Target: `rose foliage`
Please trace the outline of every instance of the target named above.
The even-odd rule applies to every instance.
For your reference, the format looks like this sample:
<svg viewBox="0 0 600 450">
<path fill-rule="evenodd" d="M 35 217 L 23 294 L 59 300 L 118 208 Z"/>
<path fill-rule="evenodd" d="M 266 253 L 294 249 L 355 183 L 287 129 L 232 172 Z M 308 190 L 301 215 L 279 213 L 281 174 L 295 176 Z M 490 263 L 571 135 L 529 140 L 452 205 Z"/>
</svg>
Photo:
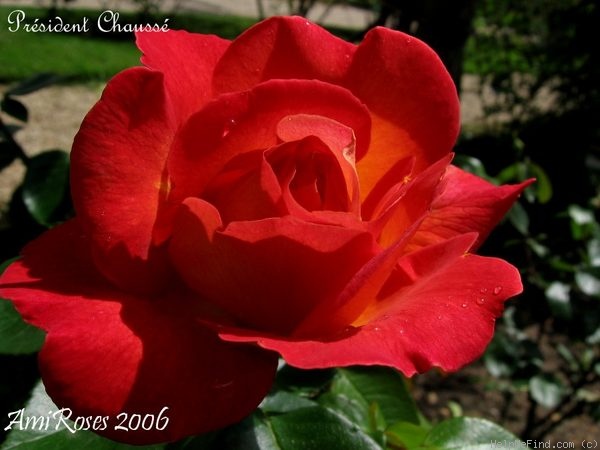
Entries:
<svg viewBox="0 0 600 450">
<path fill-rule="evenodd" d="M 126 70 L 113 78 L 82 124 L 71 151 L 71 188 L 77 217 L 51 230 L 29 245 L 1 278 L 1 295 L 11 300 L 24 319 L 48 333 L 39 357 L 44 384 L 53 401 L 81 416 L 116 416 L 119 412 L 155 414 L 168 405 L 169 426 L 162 430 L 119 431 L 110 426 L 100 433 L 114 439 L 138 444 L 172 440 L 229 425 L 250 413 L 270 389 L 280 355 L 288 364 L 305 369 L 357 365 L 389 365 L 409 376 L 435 366 L 451 372 L 480 356 L 490 340 L 504 301 L 523 290 L 517 270 L 503 260 L 472 254 L 527 184 L 498 187 L 451 165 L 453 146 L 459 130 L 459 105 L 455 87 L 436 54 L 416 38 L 380 27 L 371 31 L 359 46 L 345 42 L 302 18 L 266 19 L 233 41 L 181 31 L 137 34 L 143 66 Z"/>
</svg>

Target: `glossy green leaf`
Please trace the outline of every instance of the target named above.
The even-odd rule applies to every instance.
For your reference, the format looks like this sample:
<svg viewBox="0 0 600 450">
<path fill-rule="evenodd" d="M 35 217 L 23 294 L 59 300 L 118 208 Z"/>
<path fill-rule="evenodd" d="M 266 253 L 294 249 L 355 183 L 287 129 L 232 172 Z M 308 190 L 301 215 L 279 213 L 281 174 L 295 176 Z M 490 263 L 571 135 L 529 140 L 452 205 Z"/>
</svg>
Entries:
<svg viewBox="0 0 600 450">
<path fill-rule="evenodd" d="M 571 232 L 574 239 L 579 240 L 584 239 L 592 233 L 595 226 L 597 226 L 593 212 L 577 205 L 570 205 L 568 209 L 568 214 L 571 220 Z"/>
<path fill-rule="evenodd" d="M 9 413 L 8 424 L 11 427 L 5 442 L 0 446 L 0 450 L 46 450 L 67 449 L 90 450 L 159 450 L 164 449 L 164 445 L 157 445 L 141 447 L 121 444 L 101 437 L 90 431 L 76 430 L 73 422 L 60 419 L 61 413 L 67 415 L 67 411 L 61 411 L 46 394 L 43 384 L 40 382 L 33 390 L 31 399 L 22 410 Z M 27 418 L 31 419 L 27 423 Z"/>
<path fill-rule="evenodd" d="M 52 216 L 64 200 L 68 190 L 69 174 L 69 155 L 59 149 L 42 153 L 30 159 L 22 189 L 22 195 L 23 201 L 32 217 L 39 223 L 43 225 L 50 225 L 52 221 Z"/>
<path fill-rule="evenodd" d="M 589 262 L 590 266 L 595 267 L 600 267 L 600 239 L 591 239 L 587 244 L 587 250 Z"/>
<path fill-rule="evenodd" d="M 316 406 L 317 403 L 296 393 L 278 390 L 268 395 L 259 406 L 265 413 L 283 413 L 306 407 Z"/>
<path fill-rule="evenodd" d="M 0 104 L 0 108 L 7 114 L 23 122 L 27 122 L 28 118 L 28 111 L 26 107 L 19 101 L 11 97 L 5 96 Z"/>
<path fill-rule="evenodd" d="M 408 422 L 398 422 L 389 427 L 385 433 L 389 443 L 396 447 L 409 449 L 412 448 L 418 448 L 425 440 L 429 432 L 427 428 Z"/>
<path fill-rule="evenodd" d="M 335 369 L 306 370 L 298 369 L 285 364 L 278 370 L 275 385 L 278 389 L 297 393 L 301 393 L 306 397 L 312 397 L 316 396 L 322 392 L 328 387 L 336 373 Z"/>
<path fill-rule="evenodd" d="M 571 318 L 572 314 L 572 308 L 570 300 L 570 286 L 564 283 L 558 282 L 552 282 L 545 291 L 545 295 L 552 311 L 555 316 L 565 319 Z"/>
<path fill-rule="evenodd" d="M 227 430 L 225 436 L 221 436 L 220 441 L 212 448 L 220 450 L 239 450 L 243 449 L 266 450 L 383 450 L 373 439 L 361 431 L 359 427 L 340 415 L 319 406 L 299 409 L 281 415 L 268 415 L 258 412 L 241 424 Z"/>
<path fill-rule="evenodd" d="M 25 323 L 12 304 L 8 300 L 0 299 L 0 353 L 5 354 L 25 354 L 37 352 L 42 347 L 45 337 L 45 333 L 41 330 Z"/>
<path fill-rule="evenodd" d="M 419 424 L 419 413 L 414 401 L 408 392 L 403 377 L 397 372 L 389 368 L 377 367 L 340 368 L 334 378 L 330 392 L 320 398 L 320 402 L 330 408 L 339 412 L 354 422 L 362 426 L 364 430 L 375 431 L 371 426 L 373 422 L 370 417 L 370 408 L 373 403 L 377 404 L 382 418 L 387 424 L 403 421 Z"/>
<path fill-rule="evenodd" d="M 42 73 L 33 76 L 22 81 L 7 91 L 5 95 L 23 95 L 31 93 L 39 90 L 49 86 L 56 83 L 62 79 L 58 76 L 50 73 Z"/>
<path fill-rule="evenodd" d="M 550 253 L 550 249 L 546 246 L 542 244 L 538 241 L 532 238 L 527 238 L 526 241 L 527 245 L 538 257 L 543 258 L 545 259 Z"/>
<path fill-rule="evenodd" d="M 535 401 L 545 407 L 552 408 L 558 405 L 565 395 L 565 390 L 562 384 L 559 380 L 549 375 L 537 375 L 529 380 L 529 384 L 530 394 Z"/>
<path fill-rule="evenodd" d="M 428 435 L 422 445 L 415 447 L 409 447 L 409 450 L 413 449 L 426 450 L 482 450 L 502 448 L 527 448 L 520 439 L 498 425 L 484 419 L 460 417 L 448 420 L 440 423 L 433 428 Z"/>
<path fill-rule="evenodd" d="M 544 169 L 540 166 L 534 163 L 529 162 L 528 166 L 529 170 L 532 176 L 536 178 L 536 183 L 533 185 L 535 190 L 538 202 L 543 204 L 548 202 L 553 196 L 553 191 L 552 184 L 549 177 Z"/>
<path fill-rule="evenodd" d="M 600 297 L 600 279 L 593 274 L 589 272 L 582 272 L 584 271 L 575 273 L 575 280 L 577 285 L 582 292 L 589 296 Z"/>
<path fill-rule="evenodd" d="M 44 341 L 45 333 L 41 330 L 25 323 L 12 304 L 8 300 L 0 299 L 0 353 L 5 354 L 25 354 L 37 352 L 41 347 Z M 13 260 L 9 260 L 0 266 L 0 274 L 4 271 Z"/>
<path fill-rule="evenodd" d="M 489 175 L 487 174 L 484 166 L 481 160 L 471 156 L 460 154 L 456 154 L 453 163 L 464 170 L 485 179 L 489 179 Z"/>
<path fill-rule="evenodd" d="M 576 358 L 573 354 L 570 349 L 563 344 L 559 344 L 557 347 L 557 352 L 565 361 L 569 366 L 570 371 L 577 371 L 579 368 L 579 363 Z"/>
<path fill-rule="evenodd" d="M 525 177 L 525 168 L 524 164 L 519 161 L 504 168 L 501 172 L 496 175 L 495 179 L 501 184 L 518 181 L 522 181 Z"/>
<path fill-rule="evenodd" d="M 583 208 L 577 205 L 571 205 L 568 209 L 569 215 L 574 222 L 580 225 L 589 224 L 594 223 L 595 219 L 592 211 Z"/>
<path fill-rule="evenodd" d="M 498 331 L 494 336 L 484 355 L 483 360 L 488 371 L 495 377 L 510 377 L 518 368 L 518 355 L 516 351 L 518 344 L 515 340 L 510 339 L 506 334 Z"/>
<path fill-rule="evenodd" d="M 597 329 L 585 338 L 586 342 L 591 345 L 596 345 L 600 344 L 600 328 L 597 328 Z"/>
<path fill-rule="evenodd" d="M 321 407 L 313 407 L 296 410 L 283 415 L 274 416 L 270 418 L 270 426 L 282 450 L 320 450 L 324 449 L 337 450 L 363 450 L 376 450 L 381 449 L 372 439 L 361 431 L 359 427 L 341 416 Z"/>
<path fill-rule="evenodd" d="M 508 218 L 513 225 L 521 234 L 525 235 L 529 235 L 529 218 L 527 213 L 524 207 L 518 202 L 513 205 L 513 206 L 508 213 Z"/>
</svg>

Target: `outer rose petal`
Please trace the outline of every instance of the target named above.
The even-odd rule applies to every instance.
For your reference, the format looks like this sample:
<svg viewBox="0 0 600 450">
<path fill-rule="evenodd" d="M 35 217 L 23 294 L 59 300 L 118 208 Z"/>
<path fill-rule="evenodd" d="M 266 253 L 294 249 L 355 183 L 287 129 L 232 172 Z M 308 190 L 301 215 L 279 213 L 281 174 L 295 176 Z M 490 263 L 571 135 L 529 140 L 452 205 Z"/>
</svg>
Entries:
<svg viewBox="0 0 600 450">
<path fill-rule="evenodd" d="M 276 17 L 266 20 L 249 29 L 237 38 L 225 53 L 215 69 L 214 84 L 215 90 L 222 93 L 249 89 L 266 80 L 273 79 L 316 79 L 335 83 L 345 75 L 356 47 L 334 36 L 322 28 L 300 17 Z"/>
<path fill-rule="evenodd" d="M 478 177 L 453 166 L 449 166 L 443 180 L 441 192 L 433 201 L 431 205 L 431 211 L 424 221 L 408 246 L 408 252 L 469 232 L 478 232 L 479 236 L 474 248 L 480 246 L 492 230 L 512 206 L 522 191 L 535 180 L 528 180 L 517 185 L 496 186 Z"/>
<path fill-rule="evenodd" d="M 167 95 L 174 109 L 179 123 L 181 123 L 213 97 L 212 78 L 215 66 L 229 45 L 230 41 L 211 35 L 194 34 L 183 31 L 170 30 L 166 32 L 137 32 L 136 37 L 136 44 L 143 53 L 141 61 L 145 66 L 163 73 Z"/>
<path fill-rule="evenodd" d="M 396 163 L 409 156 L 415 156 L 417 173 L 450 152 L 458 135 L 460 114 L 457 92 L 451 78 L 437 55 L 424 43 L 403 33 L 383 28 L 376 28 L 368 33 L 355 54 L 344 85 L 368 106 L 372 116 L 372 128 L 371 143 L 366 157 L 358 162 L 357 167 L 361 184 L 361 192 L 363 200 L 377 184 Z"/>
<path fill-rule="evenodd" d="M 230 345 L 218 339 L 213 332 L 197 324 L 182 298 L 175 293 L 170 299 L 141 299 L 115 290 L 96 274 L 89 261 L 74 249 L 85 249 L 86 239 L 82 234 L 77 222 L 71 221 L 52 230 L 28 246 L 22 260 L 12 264 L 2 276 L 0 294 L 11 299 L 26 321 L 47 331 L 48 335 L 40 356 L 40 366 L 47 391 L 59 406 L 72 408 L 74 415 L 91 416 L 111 416 L 109 427 L 99 433 L 116 440 L 138 444 L 173 440 L 214 429 L 236 422 L 252 411 L 268 391 L 275 371 L 276 361 L 272 354 L 252 347 Z M 165 405 L 170 409 L 164 414 L 170 419 L 165 431 L 114 431 L 116 415 L 121 412 L 157 415 Z"/>
<path fill-rule="evenodd" d="M 404 287 L 393 296 L 387 298 L 379 314 L 373 312 L 368 323 L 357 325 L 330 339 L 297 341 L 231 328 L 224 328 L 220 335 L 224 340 L 243 342 L 252 341 L 267 349 L 278 351 L 289 364 L 306 369 L 356 365 L 384 365 L 397 368 L 408 376 L 425 371 L 434 366 L 450 371 L 456 370 L 481 355 L 493 334 L 495 318 L 501 314 L 504 300 L 521 292 L 520 276 L 515 268 L 502 260 L 462 253 L 473 241 L 472 237 L 460 237 L 437 246 L 430 247 L 402 259 L 398 262 L 404 269 L 400 282 Z M 429 264 L 434 256 L 438 258 L 433 266 Z"/>
<path fill-rule="evenodd" d="M 143 68 L 134 68 L 121 73 L 109 82 L 100 100 L 86 116 L 75 139 L 71 156 L 71 182 L 74 205 L 82 225 L 92 238 L 93 256 L 99 270 L 112 281 L 125 290 L 141 292 L 153 292 L 162 287 L 169 273 L 161 251 L 151 249 L 160 205 L 169 189 L 165 171 L 166 160 L 175 129 L 170 107 L 164 95 L 162 74 Z"/>
</svg>

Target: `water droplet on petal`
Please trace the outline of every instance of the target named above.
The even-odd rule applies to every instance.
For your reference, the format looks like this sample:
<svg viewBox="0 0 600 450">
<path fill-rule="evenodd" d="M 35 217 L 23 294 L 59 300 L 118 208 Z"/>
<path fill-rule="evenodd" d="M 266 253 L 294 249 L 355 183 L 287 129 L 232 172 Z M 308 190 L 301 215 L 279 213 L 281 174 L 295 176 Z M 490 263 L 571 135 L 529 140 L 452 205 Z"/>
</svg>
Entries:
<svg viewBox="0 0 600 450">
<path fill-rule="evenodd" d="M 485 302 L 485 298 L 479 298 L 476 300 L 479 305 L 483 305 Z"/>
<path fill-rule="evenodd" d="M 375 327 L 374 326 L 373 331 L 378 332 L 380 331 L 380 327 Z"/>
<path fill-rule="evenodd" d="M 442 320 L 442 316 L 440 315 L 438 315 L 437 318 L 437 320 Z"/>
<path fill-rule="evenodd" d="M 399 329 L 400 334 L 404 334 L 405 330 L 402 328 Z"/>
<path fill-rule="evenodd" d="M 495 295 L 496 295 L 500 294 L 503 288 L 500 286 L 498 286 L 494 288 L 493 293 Z"/>
<path fill-rule="evenodd" d="M 481 288 L 480 291 L 483 295 L 484 294 L 488 292 L 488 289 L 486 288 Z"/>
<path fill-rule="evenodd" d="M 462 303 L 461 307 L 463 308 L 467 308 L 468 304 L 466 303 Z"/>
<path fill-rule="evenodd" d="M 227 136 L 233 127 L 237 124 L 235 119 L 231 118 L 233 119 L 231 119 L 225 123 L 223 131 L 222 136 L 223 137 Z"/>
</svg>

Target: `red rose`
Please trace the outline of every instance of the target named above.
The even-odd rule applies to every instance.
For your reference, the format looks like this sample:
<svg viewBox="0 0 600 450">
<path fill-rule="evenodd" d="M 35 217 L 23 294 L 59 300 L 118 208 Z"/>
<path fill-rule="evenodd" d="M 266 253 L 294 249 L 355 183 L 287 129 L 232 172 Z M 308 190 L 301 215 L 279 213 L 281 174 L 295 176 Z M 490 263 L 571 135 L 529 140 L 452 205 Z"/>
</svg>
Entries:
<svg viewBox="0 0 600 450">
<path fill-rule="evenodd" d="M 459 125 L 459 107 L 455 87 L 436 54 L 422 42 L 399 32 L 377 27 L 357 46 L 343 41 L 304 19 L 287 17 L 264 20 L 234 41 L 177 31 L 137 35 L 144 66 L 126 70 L 110 81 L 101 98 L 84 120 L 72 149 L 72 191 L 77 217 L 33 241 L 3 275 L 1 294 L 14 302 L 24 319 L 48 332 L 39 360 L 47 391 L 59 406 L 72 408 L 76 415 L 115 417 L 119 412 L 156 414 L 168 405 L 169 426 L 163 430 L 122 432 L 109 428 L 101 432 L 114 439 L 136 443 L 172 440 L 231 424 L 251 412 L 269 390 L 280 354 L 291 365 L 302 368 L 379 364 L 395 367 L 409 376 L 436 366 L 452 371 L 480 356 L 490 339 L 504 300 L 522 291 L 518 270 L 503 261 L 471 254 L 514 201 L 525 185 L 496 187 L 449 164 Z"/>
</svg>

